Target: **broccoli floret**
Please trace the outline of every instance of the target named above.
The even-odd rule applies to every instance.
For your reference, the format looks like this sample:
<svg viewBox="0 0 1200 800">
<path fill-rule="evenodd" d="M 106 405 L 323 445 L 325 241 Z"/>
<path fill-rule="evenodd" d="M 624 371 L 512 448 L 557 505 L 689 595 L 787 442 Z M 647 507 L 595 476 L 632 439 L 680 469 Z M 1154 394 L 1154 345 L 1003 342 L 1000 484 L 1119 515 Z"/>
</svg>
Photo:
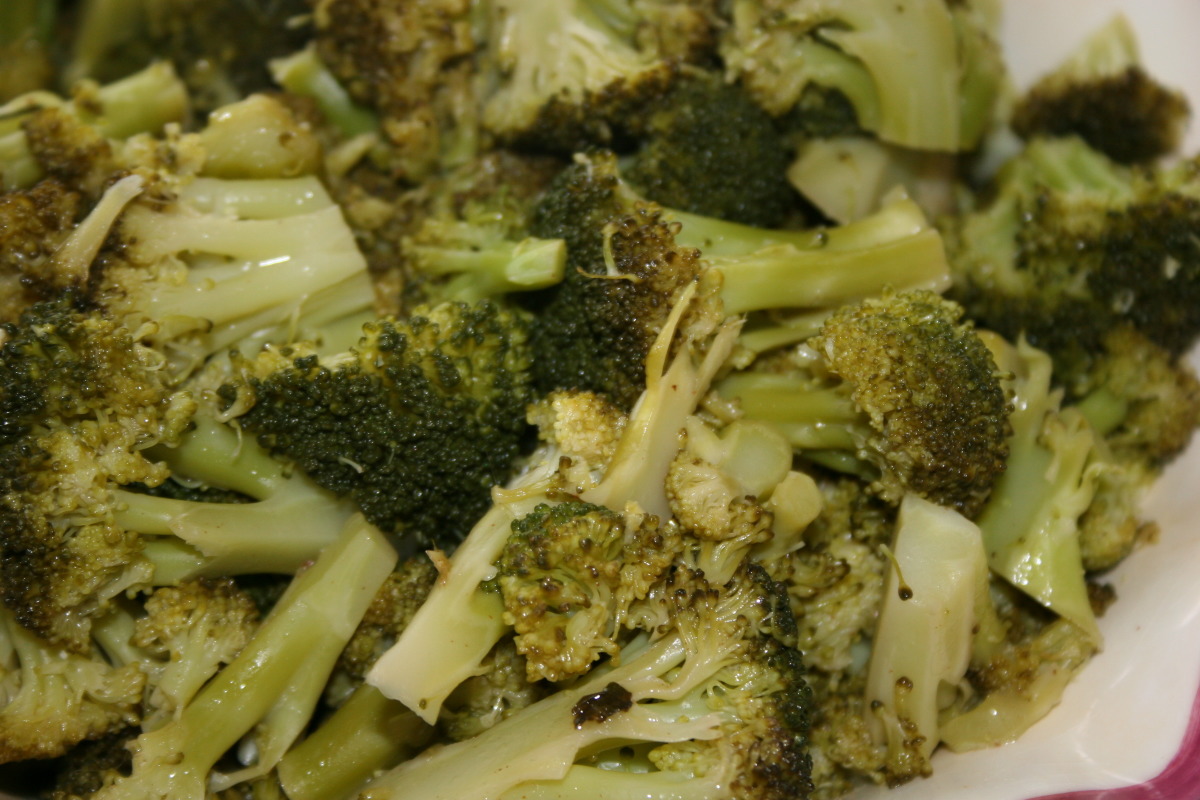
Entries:
<svg viewBox="0 0 1200 800">
<path fill-rule="evenodd" d="M 676 246 L 673 229 L 658 207 L 640 202 L 617 174 L 615 157 L 608 154 L 580 160 L 562 173 L 533 210 L 529 232 L 543 238 L 564 240 L 566 244 L 566 273 L 562 283 L 529 300 L 537 310 L 531 336 L 535 383 L 544 392 L 560 388 L 600 392 L 620 407 L 628 410 L 646 387 L 646 357 L 683 289 L 697 281 L 704 270 L 696 249 Z"/>
<path fill-rule="evenodd" d="M 515 713 L 552 693 L 555 687 L 548 682 L 529 682 L 527 660 L 519 653 L 514 639 L 510 637 L 500 640 L 480 666 L 480 673 L 469 678 L 456 688 L 442 708 L 438 723 L 438 730 L 451 741 L 460 741 L 474 737 Z"/>
<path fill-rule="evenodd" d="M 0 732 L 0 763 L 61 756 L 80 742 L 116 732 L 138 723 L 146 677 L 139 665 L 115 663 L 92 642 L 81 652 L 68 651 L 38 636 L 20 624 L 8 608 L 0 606 Z"/>
<path fill-rule="evenodd" d="M 1086 370 L 1089 354 L 1100 351 L 1107 332 L 1128 324 L 1174 356 L 1186 351 L 1200 330 L 1197 266 L 1200 262 L 1195 233 L 1200 225 L 1200 183 L 1197 163 L 1191 160 L 1157 171 L 1122 167 L 1075 138 L 1033 141 L 1000 171 L 986 203 L 948 223 L 943 229 L 955 279 L 953 294 L 980 324 L 1013 339 L 1024 333 L 1031 344 L 1053 355 L 1057 380 L 1069 386 L 1073 375 Z"/>
<path fill-rule="evenodd" d="M 955 10 L 960 4 L 935 0 L 898 4 L 886 2 L 815 2 L 811 0 L 737 1 L 730 12 L 732 23 L 723 31 L 720 48 L 730 78 L 744 81 L 761 105 L 773 114 L 782 115 L 800 102 L 809 86 L 843 95 L 853 107 L 858 125 L 887 141 L 917 149 L 951 151 L 972 149 L 986 126 L 980 119 L 988 117 L 998 93 L 1000 62 L 990 41 L 991 19 L 971 8 Z"/>
<path fill-rule="evenodd" d="M 485 301 L 473 306 L 453 302 L 419 310 L 410 318 L 383 318 L 365 325 L 361 341 L 349 351 L 321 358 L 301 347 L 268 349 L 256 357 L 237 360 L 241 379 L 220 391 L 234 405 L 239 424 L 271 452 L 294 463 L 321 486 L 356 503 L 375 525 L 427 543 L 453 543 L 463 536 L 487 508 L 491 487 L 505 482 L 513 472 L 526 427 L 525 406 L 531 400 L 526 316 Z"/>
<path fill-rule="evenodd" d="M 206 579 L 200 578 L 155 590 L 144 602 L 145 616 L 137 619 L 130 644 L 146 654 L 139 662 L 148 676 L 148 693 L 141 722 L 142 729 L 148 731 L 162 726 L 184 709 L 202 687 L 222 666 L 231 662 L 247 643 L 259 624 L 258 610 L 251 599 L 229 578 Z"/>
<path fill-rule="evenodd" d="M 190 107 L 186 88 L 168 64 L 155 63 L 127 77 L 101 85 L 85 81 L 68 101 L 48 93 L 35 93 L 17 98 L 4 106 L 0 119 L 0 186 L 6 190 L 28 186 L 47 175 L 58 177 L 74 188 L 84 187 L 96 195 L 102 187 L 113 155 L 114 141 L 127 139 L 139 133 L 158 133 L 168 124 L 183 122 Z"/>
<path fill-rule="evenodd" d="M 96 793 L 94 798 L 173 798 L 203 800 L 209 791 L 220 791 L 269 773 L 305 727 L 339 655 L 396 560 L 396 554 L 380 532 L 355 515 L 309 568 L 297 576 L 283 597 L 234 660 L 215 675 L 185 707 L 161 727 L 141 733 L 131 744 L 133 770 Z M 253 730 L 253 760 L 231 773 L 212 772 L 218 761 L 237 741 Z"/>
<path fill-rule="evenodd" d="M 880 496 L 895 504 L 909 491 L 972 515 L 979 510 L 1006 465 L 1009 408 L 992 354 L 970 324 L 962 321 L 962 308 L 930 292 L 891 293 L 837 309 L 796 359 L 799 365 L 787 370 L 752 369 L 734 372 L 717 384 L 721 395 L 738 401 L 745 416 L 777 424 L 794 447 L 823 463 L 863 474 Z"/>
<path fill-rule="evenodd" d="M 25 189 L 15 189 L 0 195 L 0 279 L 3 289 L 3 299 L 0 303 L 0 321 L 16 322 L 23 310 L 38 299 L 45 299 L 57 289 L 62 289 L 64 274 L 55 268 L 55 253 L 68 238 L 76 225 L 83 203 L 80 193 L 71 189 L 58 179 L 47 178 Z"/>
<path fill-rule="evenodd" d="M 681 543 L 678 533 L 660 528 L 657 519 L 638 514 L 630 517 L 580 501 L 541 506 L 512 524 L 512 531 L 497 561 L 496 587 L 504 601 L 505 621 L 514 627 L 516 648 L 527 660 L 527 680 L 562 681 L 586 671 L 603 655 L 612 656 L 620 650 L 614 638 L 633 602 L 643 599 L 650 586 L 675 558 Z"/>
<path fill-rule="evenodd" d="M 165 379 L 159 356 L 137 343 L 125 328 L 102 314 L 77 308 L 69 297 L 61 301 L 34 305 L 16 325 L 7 325 L 0 353 L 3 378 L 0 400 L 4 425 L 0 435 L 0 513 L 4 518 L 0 568 L 0 597 L 22 625 L 78 652 L 85 651 L 91 617 L 104 609 L 111 598 L 151 580 L 153 568 L 140 554 L 140 541 L 114 521 L 113 487 L 127 482 L 160 483 L 168 476 L 167 468 L 148 459 L 143 452 L 149 444 L 175 442 L 189 422 L 195 405 L 187 393 L 174 390 Z"/>
<path fill-rule="evenodd" d="M 1032 86 L 1013 108 L 1011 124 L 1016 134 L 1028 140 L 1038 136 L 1078 136 L 1096 150 L 1123 164 L 1148 163 L 1177 150 L 1190 115 L 1186 97 L 1158 82 L 1143 69 L 1135 35 L 1127 19 L 1120 14 L 1090 35 L 1063 63 Z"/>
<path fill-rule="evenodd" d="M 457 164 L 482 150 L 474 54 L 480 46 L 476 16 L 487 11 L 461 0 L 444 0 L 416 5 L 369 0 L 322 0 L 314 4 L 315 52 L 352 101 L 377 113 L 380 133 L 391 146 L 386 165 L 400 180 L 415 182 L 434 174 L 439 166 Z M 338 112 L 329 114 L 330 101 L 323 103 L 330 117 L 344 126 L 349 116 L 343 102 Z M 361 115 L 353 112 L 355 127 L 361 124 Z M 325 90 L 324 96 L 341 94 Z"/>
<path fill-rule="evenodd" d="M 493 796 L 514 788 L 538 797 L 564 797 L 576 792 L 601 795 L 631 784 L 643 795 L 655 796 L 667 786 L 680 797 L 805 798 L 812 789 L 806 742 L 810 695 L 797 654 L 787 643 L 790 630 L 786 601 L 760 570 L 745 567 L 723 588 L 708 584 L 701 575 L 681 567 L 665 577 L 647 601 L 642 617 L 654 621 L 656 636 L 636 635 L 621 647 L 618 659 L 577 683 L 523 709 L 474 738 L 422 754 L 370 783 L 363 792 L 365 798 Z M 622 754 L 635 745 L 649 751 L 643 760 Z"/>
<path fill-rule="evenodd" d="M 126 746 L 129 740 L 136 735 L 138 729 L 131 727 L 81 743 L 70 751 L 61 761 L 55 773 L 53 784 L 45 794 L 46 800 L 75 800 L 88 797 L 117 775 L 128 771 L 131 761 L 131 756 Z"/>
<path fill-rule="evenodd" d="M 729 84 L 716 74 L 695 72 L 677 81 L 663 97 L 627 124 L 639 143 L 622 172 L 626 178 L 648 200 L 687 212 L 767 228 L 781 227 L 795 209 L 796 197 L 785 177 L 790 153 L 771 118 L 738 86 Z"/>
</svg>

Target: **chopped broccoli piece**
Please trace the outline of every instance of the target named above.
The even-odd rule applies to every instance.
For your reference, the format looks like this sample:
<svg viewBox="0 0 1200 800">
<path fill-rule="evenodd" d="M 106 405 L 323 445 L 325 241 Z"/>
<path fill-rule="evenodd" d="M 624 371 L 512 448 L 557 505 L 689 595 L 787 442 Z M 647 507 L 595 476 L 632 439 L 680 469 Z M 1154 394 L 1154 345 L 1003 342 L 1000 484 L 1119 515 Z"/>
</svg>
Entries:
<svg viewBox="0 0 1200 800">
<path fill-rule="evenodd" d="M 970 324 L 962 322 L 962 308 L 930 292 L 891 293 L 837 309 L 803 350 L 802 365 L 786 371 L 755 369 L 732 372 L 717 385 L 720 394 L 739 401 L 745 416 L 777 424 L 797 449 L 825 463 L 867 475 L 878 495 L 896 504 L 908 491 L 972 515 L 978 511 L 1007 464 L 1008 406 L 992 354 Z"/>
<path fill-rule="evenodd" d="M 113 487 L 126 483 L 160 484 L 168 475 L 167 469 L 144 456 L 147 445 L 175 442 L 189 422 L 195 404 L 187 393 L 174 390 L 166 380 L 158 355 L 135 342 L 129 331 L 105 315 L 77 308 L 70 297 L 31 307 L 18 324 L 7 326 L 0 354 L 3 378 L 0 399 L 4 424 L 0 436 L 0 513 L 4 520 L 0 556 L 0 597 L 22 625 L 77 652 L 85 652 L 91 618 L 104 610 L 111 598 L 151 580 L 153 568 L 140 554 L 140 541 L 114 522 Z"/>
<path fill-rule="evenodd" d="M 299 575 L 238 656 L 215 676 L 174 718 L 155 730 L 141 733 L 130 745 L 133 755 L 132 771 L 96 793 L 95 798 L 160 798 L 169 796 L 183 800 L 204 800 L 209 789 L 218 791 L 271 770 L 305 726 L 340 653 L 378 589 L 396 562 L 396 555 L 381 533 L 356 515 L 309 568 Z M 257 760 L 234 773 L 209 774 L 226 751 L 253 728 Z"/>
<path fill-rule="evenodd" d="M 839 93 L 853 106 L 858 125 L 890 142 L 917 149 L 951 151 L 973 149 L 985 128 L 980 109 L 990 110 L 997 97 L 1000 80 L 991 74 L 1002 68 L 990 40 L 991 21 L 986 15 L 953 8 L 962 4 L 931 0 L 907 3 L 797 0 L 737 1 L 730 12 L 732 23 L 723 32 L 720 49 L 730 78 L 743 81 L 766 110 L 780 116 L 800 102 L 809 86 Z"/>
<path fill-rule="evenodd" d="M 1012 113 L 1011 127 L 1023 138 L 1077 136 L 1113 160 L 1124 164 L 1147 163 L 1177 151 L 1190 113 L 1185 96 L 1160 84 L 1143 69 L 1135 35 L 1127 18 L 1119 14 L 1091 34 L 1061 65 L 1037 81 L 1019 101 Z"/>
<path fill-rule="evenodd" d="M 688 797 L 805 798 L 812 789 L 806 742 L 810 696 L 798 655 L 787 643 L 790 615 L 776 588 L 759 569 L 744 568 L 723 588 L 708 584 L 700 574 L 681 567 L 668 575 L 646 601 L 644 617 L 657 623 L 655 637 L 635 636 L 621 648 L 618 659 L 579 682 L 521 710 L 474 738 L 425 752 L 367 785 L 364 798 L 498 796 L 506 791 L 531 789 L 535 796 L 566 797 L 574 787 L 599 795 L 631 782 L 644 792 L 655 787 L 689 787 Z M 621 769 L 619 747 L 637 744 L 650 749 L 651 770 Z M 587 768 L 590 762 L 615 769 Z"/>
<path fill-rule="evenodd" d="M 939 712 L 943 706 L 942 686 L 959 684 L 968 669 L 976 633 L 998 623 L 988 593 L 987 557 L 979 528 L 958 513 L 912 495 L 906 495 L 900 506 L 892 552 L 893 564 L 887 575 L 876 631 L 873 635 L 865 698 L 870 712 L 869 722 L 875 742 L 884 748 L 881 767 L 887 784 L 896 785 L 931 773 L 930 758 L 939 741 Z"/>
<path fill-rule="evenodd" d="M 77 743 L 121 730 L 138 722 L 146 677 L 139 664 L 115 664 L 94 644 L 83 652 L 72 652 L 45 640 L 20 624 L 8 608 L 0 606 L 0 689 L 0 763 L 61 756 Z"/>
<path fill-rule="evenodd" d="M 956 283 L 952 294 L 978 323 L 1013 339 L 1024 333 L 1031 344 L 1053 355 L 1057 379 L 1068 385 L 1072 376 L 1086 370 L 1089 354 L 1100 350 L 1104 336 L 1113 329 L 1129 324 L 1174 356 L 1186 351 L 1200 331 L 1197 229 L 1200 225 L 1200 183 L 1197 163 L 1189 160 L 1162 170 L 1140 170 L 1117 165 L 1076 138 L 1032 141 L 1000 171 L 987 203 L 942 228 Z"/>
<path fill-rule="evenodd" d="M 640 142 L 623 170 L 624 177 L 648 200 L 682 211 L 767 228 L 781 227 L 796 207 L 796 197 L 785 176 L 790 153 L 769 115 L 754 103 L 742 89 L 711 73 L 687 73 L 661 98 L 627 124 Z"/>
<path fill-rule="evenodd" d="M 485 302 L 473 306 L 449 302 L 418 311 L 407 319 L 383 318 L 365 325 L 361 341 L 347 352 L 321 357 L 298 346 L 264 350 L 260 355 L 237 360 L 241 379 L 220 390 L 236 410 L 238 423 L 271 452 L 296 464 L 320 486 L 354 501 L 373 523 L 392 533 L 402 533 L 427 543 L 453 543 L 463 536 L 488 507 L 490 489 L 512 475 L 526 429 L 525 406 L 531 400 L 525 315 Z"/>
</svg>

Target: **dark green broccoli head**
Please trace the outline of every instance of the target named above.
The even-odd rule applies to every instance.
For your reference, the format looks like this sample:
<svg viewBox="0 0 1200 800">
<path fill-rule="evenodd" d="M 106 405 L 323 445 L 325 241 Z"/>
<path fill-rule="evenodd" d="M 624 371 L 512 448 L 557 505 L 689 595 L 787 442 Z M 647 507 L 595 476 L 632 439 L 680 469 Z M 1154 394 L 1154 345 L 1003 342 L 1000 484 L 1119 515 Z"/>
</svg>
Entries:
<svg viewBox="0 0 1200 800">
<path fill-rule="evenodd" d="M 99 313 L 80 309 L 68 298 L 31 307 L 17 324 L 6 325 L 0 360 L 0 529 L 0 596 L 21 623 L 54 642 L 83 652 L 92 618 L 104 609 L 109 599 L 150 576 L 136 536 L 120 529 L 113 521 L 113 488 L 126 483 L 160 484 L 167 476 L 166 468 L 147 460 L 142 450 L 157 442 L 174 442 L 189 421 L 195 405 L 188 396 L 169 387 L 159 357 L 137 344 L 124 327 Z"/>
<path fill-rule="evenodd" d="M 970 514 L 984 502 L 996 477 L 1003 472 L 1007 454 L 1008 406 L 991 353 L 970 325 L 962 323 L 963 308 L 931 292 L 917 291 L 871 299 L 835 311 L 811 343 L 831 373 L 844 381 L 856 407 L 869 417 L 873 434 L 865 444 L 868 457 L 881 471 L 882 495 L 899 498 L 907 490 Z"/>
<path fill-rule="evenodd" d="M 1183 96 L 1159 84 L 1141 68 L 1134 66 L 1119 73 L 1084 82 L 1045 82 L 1035 86 L 1013 110 L 1012 127 L 1021 138 L 1031 139 L 1036 136 L 1079 136 L 1091 146 L 1120 163 L 1148 163 L 1177 149 L 1188 118 L 1189 108 Z"/>
<path fill-rule="evenodd" d="M 296 464 L 316 482 L 336 494 L 351 498 L 374 524 L 387 531 L 409 534 L 424 542 L 454 542 L 463 535 L 490 504 L 490 489 L 509 477 L 526 431 L 525 408 L 531 397 L 527 315 L 486 302 L 474 305 L 451 303 L 418 310 L 408 319 L 386 318 L 367 324 L 359 344 L 349 352 L 325 359 L 293 349 L 266 351 L 255 360 L 243 361 L 244 386 L 226 385 L 220 392 L 231 403 L 245 387 L 254 403 L 239 420 L 270 451 Z"/>
<path fill-rule="evenodd" d="M 1060 372 L 1099 349 L 1107 332 L 1127 323 L 1174 356 L 1187 351 L 1200 329 L 1200 163 L 1193 161 L 1159 171 L 1140 171 L 1119 166 L 1077 139 L 1034 141 L 1000 175 L 990 202 L 946 229 L 946 242 L 957 282 L 953 296 L 964 304 L 973 319 L 1012 338 L 1024 332 L 1034 345 L 1051 353 Z"/>
<path fill-rule="evenodd" d="M 774 120 L 738 86 L 725 82 L 722 77 L 705 73 L 688 73 L 688 77 L 677 81 L 664 97 L 631 123 L 641 143 L 624 171 L 626 177 L 647 199 L 679 210 L 762 227 L 780 227 L 795 203 L 795 193 L 785 177 L 792 156 L 775 127 Z"/>
<path fill-rule="evenodd" d="M 542 392 L 558 389 L 587 390 L 601 394 L 628 410 L 645 388 L 645 359 L 681 291 L 702 274 L 699 250 L 676 245 L 674 228 L 658 207 L 638 200 L 617 175 L 615 159 L 610 153 L 579 161 L 564 171 L 534 209 L 530 230 L 535 236 L 564 239 L 567 247 L 567 263 L 563 283 L 531 297 L 538 310 L 532 333 L 535 381 Z"/>
</svg>

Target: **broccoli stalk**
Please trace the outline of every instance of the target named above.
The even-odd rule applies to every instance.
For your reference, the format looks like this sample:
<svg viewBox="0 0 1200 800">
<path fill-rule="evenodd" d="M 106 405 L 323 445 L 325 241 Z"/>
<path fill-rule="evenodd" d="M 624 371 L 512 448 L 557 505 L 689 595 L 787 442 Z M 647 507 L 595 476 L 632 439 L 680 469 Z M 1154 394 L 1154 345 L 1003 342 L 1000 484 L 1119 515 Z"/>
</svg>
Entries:
<svg viewBox="0 0 1200 800">
<path fill-rule="evenodd" d="M 404 705 L 386 697 L 374 687 L 363 685 L 312 733 L 283 756 L 276 769 L 280 785 L 290 800 L 338 800 L 350 796 L 381 771 L 390 769 L 413 756 L 430 741 L 435 731 Z"/>
<path fill-rule="evenodd" d="M 211 503 L 165 497 L 119 489 L 114 490 L 116 524 L 149 539 L 144 551 L 155 565 L 154 583 L 169 585 L 190 577 L 266 573 L 293 574 L 329 544 L 353 512 L 353 507 L 271 457 L 262 447 L 232 428 L 201 414 L 177 447 L 153 450 L 170 468 L 175 478 L 235 491 L 257 502 Z M 176 536 L 186 547 L 154 537 Z"/>
<path fill-rule="evenodd" d="M 396 561 L 396 553 L 378 530 L 359 516 L 353 517 L 311 566 L 299 574 L 236 659 L 217 674 L 176 717 L 158 729 L 140 734 L 132 743 L 133 771 L 97 793 L 96 798 L 174 798 L 200 800 L 208 796 L 209 774 L 222 755 L 258 724 L 266 723 L 257 733 L 257 761 L 242 771 L 216 780 L 216 785 L 229 784 L 272 769 L 304 727 L 342 648 L 352 635 L 362 615 Z"/>
<path fill-rule="evenodd" d="M 696 573 L 680 568 L 652 594 L 650 616 L 664 621 L 654 637 L 634 636 L 606 668 L 599 668 L 577 683 L 523 709 L 473 738 L 422 753 L 367 785 L 361 796 L 373 800 L 395 797 L 424 798 L 497 797 L 533 781 L 561 781 L 580 757 L 632 744 L 657 745 L 650 753 L 658 776 L 644 776 L 645 785 L 671 786 L 702 776 L 708 784 L 697 796 L 716 798 L 804 798 L 811 789 L 805 745 L 808 690 L 794 652 L 774 638 L 766 615 L 787 612 L 776 607 L 753 570 L 742 571 L 724 588 L 711 587 Z M 607 771 L 596 770 L 586 793 L 608 797 Z"/>
<path fill-rule="evenodd" d="M 978 527 L 956 512 L 910 494 L 901 502 L 892 549 L 893 567 L 887 574 L 877 628 L 873 638 L 864 694 L 875 743 L 886 748 L 885 777 L 890 786 L 930 773 L 929 759 L 939 741 L 939 716 L 943 687 L 960 683 L 971 661 L 975 640 L 993 636 L 1000 626 L 989 597 L 987 557 Z"/>
<path fill-rule="evenodd" d="M 516 240 L 505 237 L 502 231 L 490 231 L 482 221 L 440 222 L 431 220 L 422 227 L 419 237 L 408 249 L 416 270 L 428 276 L 451 276 L 436 290 L 437 296 L 453 301 L 470 302 L 518 291 L 532 291 L 554 285 L 562 279 L 566 260 L 564 240 L 527 237 Z"/>
<path fill-rule="evenodd" d="M 1060 407 L 1061 394 L 1050 387 L 1052 367 L 1049 356 L 1022 341 L 1015 346 L 989 336 L 989 344 L 997 354 L 997 362 L 1014 377 L 1010 386 L 1014 394 L 1008 466 L 978 517 L 992 570 L 1063 618 L 1068 619 L 1097 644 L 1102 638 L 1089 599 L 1080 550 L 1078 521 L 1096 496 L 1094 460 L 1098 436 L 1079 411 Z"/>
</svg>

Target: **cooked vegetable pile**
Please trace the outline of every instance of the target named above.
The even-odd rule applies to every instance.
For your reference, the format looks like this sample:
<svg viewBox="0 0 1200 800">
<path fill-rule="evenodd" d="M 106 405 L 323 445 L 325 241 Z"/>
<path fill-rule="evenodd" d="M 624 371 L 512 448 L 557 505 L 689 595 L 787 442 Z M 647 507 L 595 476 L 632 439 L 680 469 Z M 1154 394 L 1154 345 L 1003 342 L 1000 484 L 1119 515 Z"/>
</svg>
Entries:
<svg viewBox="0 0 1200 800">
<path fill-rule="evenodd" d="M 990 0 L 86 0 L 7 0 L 0 12 L 0 748 L 2 789 L 52 800 L 427 800 L 612 798 L 814 800 L 929 776 L 942 749 L 961 751 L 1010 742 L 1043 717 L 1104 643 L 1098 619 L 1117 598 L 1106 574 L 1156 535 L 1139 501 L 1200 423 L 1200 383 L 1184 359 L 1200 333 L 1200 160 L 1177 154 L 1188 104 L 1142 69 L 1129 26 L 1118 17 L 1027 93 L 1010 86 L 995 38 L 999 11 Z"/>
</svg>

